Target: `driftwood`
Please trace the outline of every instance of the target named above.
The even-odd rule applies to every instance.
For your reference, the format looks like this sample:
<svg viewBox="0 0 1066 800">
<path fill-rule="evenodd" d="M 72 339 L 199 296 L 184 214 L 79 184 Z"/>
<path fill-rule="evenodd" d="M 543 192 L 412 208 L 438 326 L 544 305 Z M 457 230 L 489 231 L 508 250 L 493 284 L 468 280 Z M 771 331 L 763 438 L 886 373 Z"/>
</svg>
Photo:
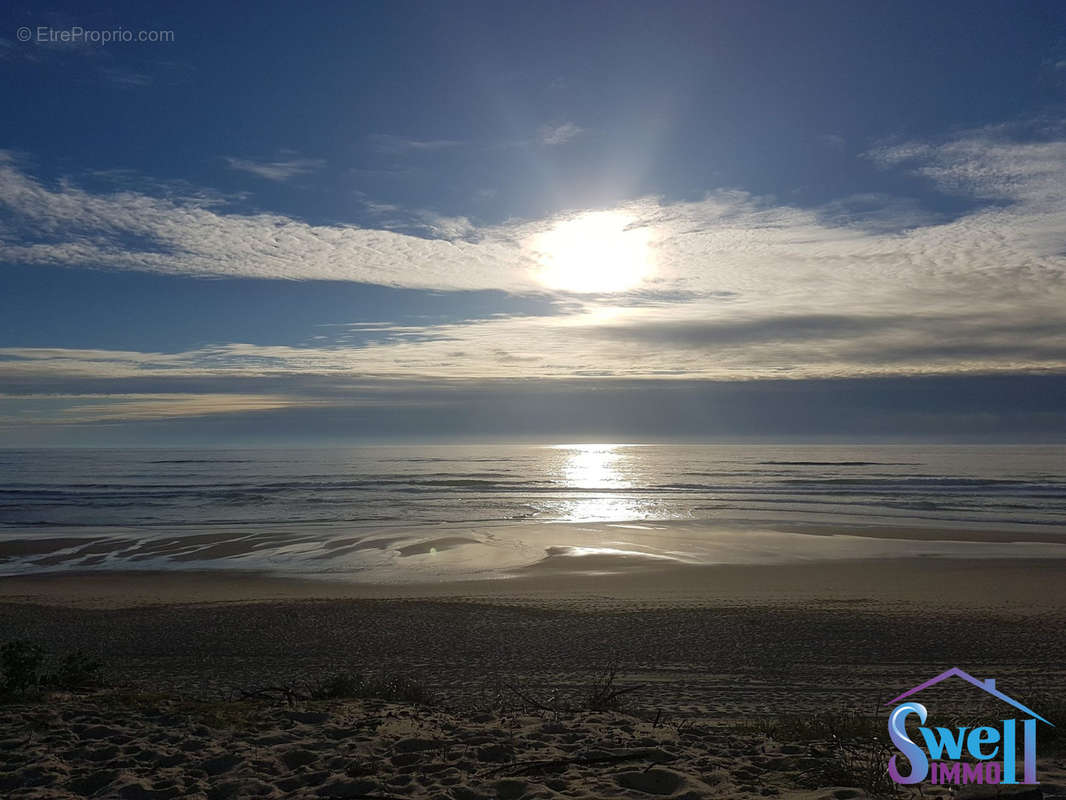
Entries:
<svg viewBox="0 0 1066 800">
<path fill-rule="evenodd" d="M 530 706 L 548 712 L 555 712 L 560 709 L 551 707 L 542 703 L 535 698 L 517 688 L 516 686 L 508 684 L 507 688 L 513 693 Z"/>
</svg>

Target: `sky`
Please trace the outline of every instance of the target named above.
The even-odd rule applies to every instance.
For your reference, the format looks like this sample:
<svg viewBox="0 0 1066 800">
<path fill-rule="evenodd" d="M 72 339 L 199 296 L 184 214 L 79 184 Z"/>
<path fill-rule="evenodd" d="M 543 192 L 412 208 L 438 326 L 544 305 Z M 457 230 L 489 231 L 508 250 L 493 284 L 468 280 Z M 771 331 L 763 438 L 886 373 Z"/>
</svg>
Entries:
<svg viewBox="0 0 1066 800">
<path fill-rule="evenodd" d="M 0 18 L 0 371 L 0 445 L 340 444 L 375 441 L 470 440 L 1063 441 L 1066 437 L 1066 4 L 1059 2 L 489 2 L 398 3 L 216 4 L 6 5 Z"/>
</svg>

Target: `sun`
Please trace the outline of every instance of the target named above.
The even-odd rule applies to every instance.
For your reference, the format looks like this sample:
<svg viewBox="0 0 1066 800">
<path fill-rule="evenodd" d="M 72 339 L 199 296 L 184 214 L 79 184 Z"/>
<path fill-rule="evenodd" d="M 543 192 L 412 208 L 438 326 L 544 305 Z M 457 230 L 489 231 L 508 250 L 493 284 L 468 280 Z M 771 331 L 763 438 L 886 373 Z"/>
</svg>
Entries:
<svg viewBox="0 0 1066 800">
<path fill-rule="evenodd" d="M 605 211 L 585 213 L 558 223 L 551 230 L 532 236 L 528 245 L 539 265 L 534 277 L 541 283 L 551 289 L 580 293 L 616 293 L 634 289 L 653 272 L 650 243 L 651 235 L 649 228 L 634 226 L 635 219 L 624 213 Z"/>
</svg>

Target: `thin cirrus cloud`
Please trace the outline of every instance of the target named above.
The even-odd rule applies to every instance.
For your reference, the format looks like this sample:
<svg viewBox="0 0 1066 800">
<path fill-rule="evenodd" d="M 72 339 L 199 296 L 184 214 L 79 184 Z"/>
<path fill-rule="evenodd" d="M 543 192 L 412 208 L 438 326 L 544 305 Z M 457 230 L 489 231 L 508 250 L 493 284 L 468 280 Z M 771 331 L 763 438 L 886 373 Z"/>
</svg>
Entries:
<svg viewBox="0 0 1066 800">
<path fill-rule="evenodd" d="M 396 156 L 445 151 L 466 147 L 474 143 L 450 139 L 424 139 L 388 134 L 374 134 L 366 138 L 373 149 L 382 154 Z M 559 123 L 545 124 L 536 129 L 535 137 L 513 141 L 482 142 L 483 146 L 496 147 L 526 147 L 534 143 L 548 147 L 553 147 L 565 144 L 586 133 L 585 129 L 570 120 Z"/>
<path fill-rule="evenodd" d="M 866 155 L 884 168 L 904 167 L 932 181 L 943 191 L 986 200 L 1001 200 L 1043 207 L 1060 206 L 1066 192 L 1063 186 L 1063 165 L 1066 161 L 1066 140 L 1055 140 L 1020 144 L 1004 140 L 995 135 L 995 129 L 981 131 L 944 143 L 910 143 L 876 148 Z"/>
<path fill-rule="evenodd" d="M 464 142 L 456 140 L 440 139 L 422 139 L 386 134 L 374 134 L 367 138 L 374 149 L 381 153 L 393 155 L 414 152 L 430 152 L 453 149 L 464 146 Z"/>
<path fill-rule="evenodd" d="M 226 163 L 230 169 L 251 174 L 264 179 L 279 182 L 283 182 L 297 176 L 304 175 L 318 170 L 325 166 L 325 161 L 321 159 L 296 158 L 268 161 L 231 157 L 226 157 Z"/>
<path fill-rule="evenodd" d="M 31 424 L 61 425 L 183 418 L 268 411 L 331 405 L 327 400 L 278 395 L 230 393 L 154 393 L 150 394 L 48 394 L 0 395 L 0 425 Z M 27 414 L 17 413 L 24 410 L 32 412 Z"/>
<path fill-rule="evenodd" d="M 121 392 L 151 379 L 156 386 L 192 381 L 218 389 L 290 376 L 293 405 L 315 401 L 298 383 L 416 380 L 485 382 L 503 378 L 733 380 L 1060 371 L 1066 368 L 1066 255 L 1066 138 L 1053 132 L 1023 142 L 1009 129 L 989 127 L 937 142 L 896 143 L 875 148 L 865 156 L 882 168 L 912 173 L 944 193 L 968 196 L 974 208 L 951 219 L 925 212 L 915 202 L 872 195 L 844 198 L 819 208 L 798 208 L 738 191 L 717 191 L 691 203 L 639 198 L 614 210 L 646 230 L 652 271 L 638 288 L 614 295 L 556 293 L 558 313 L 548 316 L 508 316 L 381 330 L 381 336 L 357 346 L 329 340 L 307 348 L 230 343 L 172 354 L 41 348 L 0 349 L 0 376 L 26 390 L 72 391 L 103 382 Z M 537 255 L 528 244 L 568 215 L 488 226 L 418 211 L 421 235 L 352 226 L 315 226 L 283 215 L 226 213 L 224 205 L 131 192 L 96 195 L 67 182 L 45 186 L 9 155 L 0 166 L 0 206 L 7 212 L 0 233 L 0 258 L 8 262 L 147 271 L 167 274 L 347 281 L 430 290 L 481 290 L 552 294 L 537 278 Z M 167 408 L 198 413 L 192 406 L 171 403 Z M 127 407 L 150 415 L 152 406 Z"/>
<path fill-rule="evenodd" d="M 538 132 L 538 140 L 541 144 L 549 146 L 555 146 L 564 144 L 574 139 L 584 133 L 584 129 L 572 122 L 565 122 L 565 123 L 554 125 L 546 125 L 541 127 Z"/>
</svg>

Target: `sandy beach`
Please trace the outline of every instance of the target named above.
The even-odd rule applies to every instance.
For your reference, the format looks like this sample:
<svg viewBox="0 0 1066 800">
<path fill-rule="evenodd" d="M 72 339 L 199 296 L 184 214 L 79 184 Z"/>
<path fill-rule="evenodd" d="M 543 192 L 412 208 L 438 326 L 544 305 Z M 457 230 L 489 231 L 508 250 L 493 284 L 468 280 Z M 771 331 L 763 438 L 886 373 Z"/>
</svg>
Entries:
<svg viewBox="0 0 1066 800">
<path fill-rule="evenodd" d="M 642 561 L 623 570 L 608 556 L 590 556 L 580 572 L 557 570 L 550 559 L 510 579 L 397 585 L 343 583 L 230 572 L 125 573 L 0 578 L 0 639 L 29 638 L 59 652 L 81 649 L 103 660 L 106 690 L 60 697 L 46 705 L 9 705 L 3 734 L 4 790 L 12 797 L 449 797 L 757 797 L 777 795 L 844 800 L 872 792 L 861 774 L 845 781 L 828 732 L 790 731 L 796 720 L 868 716 L 905 688 L 955 664 L 1026 697 L 1059 703 L 1066 670 L 1066 563 L 1055 561 L 915 558 L 780 565 L 695 566 Z M 309 686 L 332 674 L 409 675 L 434 696 L 434 705 L 370 698 L 311 700 Z M 618 708 L 589 710 L 584 699 L 611 668 L 626 701 Z M 1061 758 L 1055 753 L 1040 760 L 1046 797 L 1066 784 Z"/>
<path fill-rule="evenodd" d="M 671 608 L 764 605 L 832 607 L 836 605 L 890 608 L 921 614 L 1002 611 L 1017 613 L 1055 613 L 1066 608 L 1066 561 L 1029 559 L 967 559 L 905 558 L 763 565 L 757 564 L 702 566 L 607 555 L 542 561 L 504 578 L 387 584 L 310 579 L 239 570 L 191 571 L 55 573 L 0 577 L 0 602 L 96 609 L 111 609 L 143 606 L 372 599 L 444 600 L 576 610 L 640 610 L 659 607 Z"/>
</svg>

